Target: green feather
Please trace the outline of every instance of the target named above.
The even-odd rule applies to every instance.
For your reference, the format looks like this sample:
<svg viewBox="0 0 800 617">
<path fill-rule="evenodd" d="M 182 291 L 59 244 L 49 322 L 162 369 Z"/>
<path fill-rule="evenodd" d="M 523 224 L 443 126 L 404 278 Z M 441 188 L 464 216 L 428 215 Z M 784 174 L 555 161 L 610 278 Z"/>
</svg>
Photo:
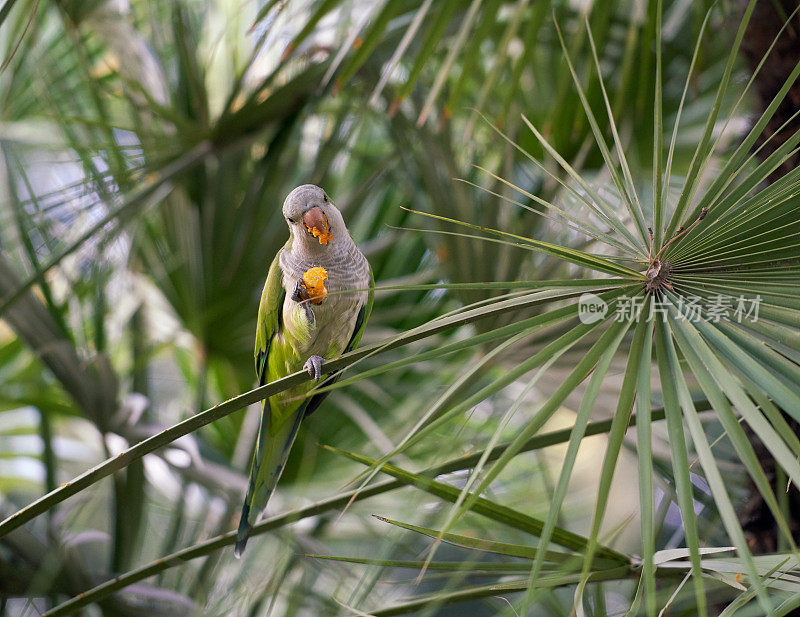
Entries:
<svg viewBox="0 0 800 617">
<path fill-rule="evenodd" d="M 348 344 L 345 349 L 345 353 L 351 351 L 357 347 L 360 343 L 361 338 L 372 310 L 374 299 L 374 292 L 375 284 L 373 272 L 371 266 L 369 266 L 369 286 L 368 297 L 365 305 L 361 307 L 354 328 L 353 334 Z"/>
<path fill-rule="evenodd" d="M 254 355 L 256 364 L 255 368 L 260 385 L 266 384 L 266 360 L 272 340 L 279 330 L 282 308 L 285 297 L 285 290 L 282 285 L 282 276 L 279 262 L 280 250 L 276 255 L 271 264 L 261 297 L 259 307 L 256 331 Z"/>
</svg>

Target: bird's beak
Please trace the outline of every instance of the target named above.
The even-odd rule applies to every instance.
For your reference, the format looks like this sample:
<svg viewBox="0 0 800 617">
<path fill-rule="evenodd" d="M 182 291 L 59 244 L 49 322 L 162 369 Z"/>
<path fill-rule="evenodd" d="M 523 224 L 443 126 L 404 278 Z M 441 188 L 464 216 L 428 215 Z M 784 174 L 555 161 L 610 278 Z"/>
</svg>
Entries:
<svg viewBox="0 0 800 617">
<path fill-rule="evenodd" d="M 310 209 L 303 214 L 303 221 L 309 233 L 318 239 L 320 244 L 327 244 L 328 240 L 332 238 L 327 218 L 321 208 L 317 206 Z"/>
</svg>

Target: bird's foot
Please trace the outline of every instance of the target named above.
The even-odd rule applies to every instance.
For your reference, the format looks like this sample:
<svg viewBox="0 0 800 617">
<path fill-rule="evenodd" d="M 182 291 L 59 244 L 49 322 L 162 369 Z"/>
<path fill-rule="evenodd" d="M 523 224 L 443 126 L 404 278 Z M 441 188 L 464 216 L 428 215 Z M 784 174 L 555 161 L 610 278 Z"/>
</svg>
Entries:
<svg viewBox="0 0 800 617">
<path fill-rule="evenodd" d="M 310 300 L 310 295 L 306 289 L 302 278 L 297 280 L 294 290 L 291 297 L 292 300 L 299 303 L 306 302 Z"/>
<path fill-rule="evenodd" d="M 295 288 L 291 296 L 292 300 L 298 303 L 303 307 L 307 319 L 312 326 L 315 324 L 315 316 L 313 310 L 310 305 L 311 296 L 305 288 L 303 280 L 299 279 L 296 283 Z"/>
<path fill-rule="evenodd" d="M 323 359 L 320 355 L 311 355 L 303 367 L 308 372 L 316 382 L 320 381 L 322 375 L 322 371 L 321 371 Z"/>
</svg>

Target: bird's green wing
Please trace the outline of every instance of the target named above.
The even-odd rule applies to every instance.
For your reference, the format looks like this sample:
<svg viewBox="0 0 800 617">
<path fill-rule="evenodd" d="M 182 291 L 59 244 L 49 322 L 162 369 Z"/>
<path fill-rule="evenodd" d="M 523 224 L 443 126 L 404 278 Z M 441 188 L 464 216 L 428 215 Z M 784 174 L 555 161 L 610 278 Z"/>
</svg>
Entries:
<svg viewBox="0 0 800 617">
<path fill-rule="evenodd" d="M 258 378 L 259 385 L 264 385 L 266 381 L 267 361 L 272 340 L 280 328 L 283 303 L 285 298 L 285 290 L 282 284 L 282 275 L 279 260 L 282 249 L 275 257 L 269 269 L 268 275 L 261 296 L 257 322 L 254 353 L 256 374 Z"/>
<path fill-rule="evenodd" d="M 361 308 L 357 317 L 352 336 L 345 349 L 345 353 L 357 348 L 360 343 L 361 338 L 364 331 L 371 312 L 374 300 L 374 290 L 375 286 L 374 277 L 371 266 L 369 266 L 369 287 L 368 296 L 366 302 Z"/>
<path fill-rule="evenodd" d="M 262 403 L 262 411 L 256 443 L 251 463 L 248 489 L 243 506 L 239 526 L 235 551 L 237 558 L 242 554 L 252 527 L 267 502 L 285 463 L 285 455 L 296 433 L 302 413 L 298 414 L 296 420 L 290 424 L 273 422 L 270 400 L 264 399 Z M 280 250 L 270 267 L 260 300 L 254 348 L 255 366 L 259 386 L 268 382 L 268 359 L 271 351 L 281 352 L 272 344 L 281 327 L 282 309 L 285 297 L 279 260 Z"/>
<path fill-rule="evenodd" d="M 369 266 L 369 290 L 367 299 L 364 305 L 362 305 L 357 316 L 352 335 L 347 345 L 344 350 L 344 353 L 354 350 L 359 344 L 371 312 L 374 300 L 374 277 L 371 266 Z M 315 395 L 310 398 L 306 407 L 304 417 L 311 415 L 320 405 L 329 393 L 329 390 Z M 336 371 L 327 377 L 319 387 L 322 388 L 332 385 L 338 380 L 340 371 Z"/>
</svg>

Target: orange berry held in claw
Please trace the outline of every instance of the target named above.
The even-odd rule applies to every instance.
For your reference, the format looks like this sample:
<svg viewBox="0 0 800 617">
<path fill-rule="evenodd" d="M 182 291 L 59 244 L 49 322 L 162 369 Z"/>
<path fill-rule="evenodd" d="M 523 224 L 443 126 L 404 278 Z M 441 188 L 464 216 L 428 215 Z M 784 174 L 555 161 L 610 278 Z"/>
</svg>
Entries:
<svg viewBox="0 0 800 617">
<path fill-rule="evenodd" d="M 314 267 L 307 270 L 303 275 L 303 283 L 310 297 L 311 304 L 321 304 L 327 295 L 327 290 L 324 283 L 327 278 L 327 273 L 325 269 L 321 267 Z"/>
</svg>

